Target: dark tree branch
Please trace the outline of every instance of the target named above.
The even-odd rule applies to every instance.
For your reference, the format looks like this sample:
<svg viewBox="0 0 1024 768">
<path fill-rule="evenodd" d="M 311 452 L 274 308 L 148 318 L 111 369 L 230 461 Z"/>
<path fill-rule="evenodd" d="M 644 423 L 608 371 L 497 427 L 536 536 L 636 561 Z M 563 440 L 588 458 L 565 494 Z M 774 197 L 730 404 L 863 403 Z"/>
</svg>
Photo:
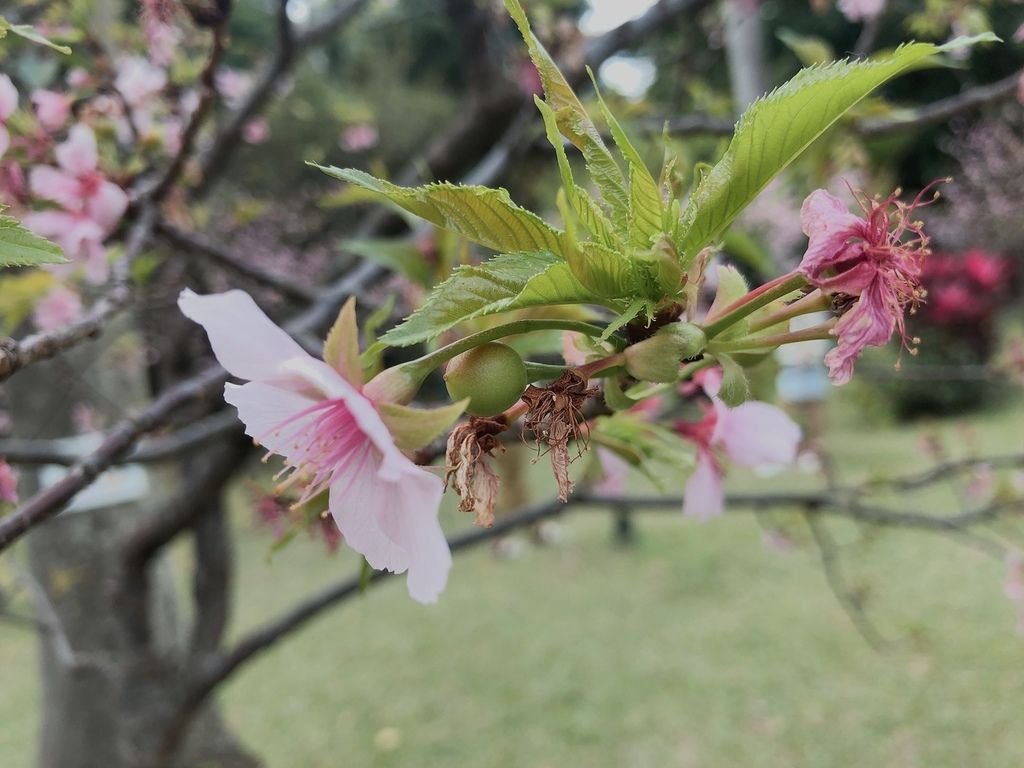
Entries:
<svg viewBox="0 0 1024 768">
<path fill-rule="evenodd" d="M 0 342 L 0 382 L 9 378 L 19 370 L 35 362 L 52 358 L 86 340 L 97 336 L 111 319 L 130 303 L 133 293 L 129 272 L 130 266 L 144 248 L 155 225 L 156 211 L 152 205 L 145 204 L 129 233 L 123 257 L 117 266 L 117 273 L 106 292 L 81 319 L 67 326 L 51 331 L 41 332 L 30 335 L 21 340 L 7 339 Z"/>
<path fill-rule="evenodd" d="M 807 514 L 805 518 L 819 552 L 823 570 L 830 588 L 837 601 L 849 617 L 852 623 L 862 637 L 873 650 L 880 652 L 888 647 L 888 643 L 880 634 L 864 610 L 863 599 L 848 584 L 842 566 L 837 546 L 825 523 L 818 516 Z"/>
<path fill-rule="evenodd" d="M 266 270 L 198 233 L 189 232 L 164 221 L 159 221 L 156 227 L 156 234 L 167 242 L 193 256 L 200 256 L 260 285 L 275 290 L 285 297 L 305 304 L 313 302 L 316 298 L 316 292 L 310 288 L 282 275 L 278 275 Z"/>
</svg>

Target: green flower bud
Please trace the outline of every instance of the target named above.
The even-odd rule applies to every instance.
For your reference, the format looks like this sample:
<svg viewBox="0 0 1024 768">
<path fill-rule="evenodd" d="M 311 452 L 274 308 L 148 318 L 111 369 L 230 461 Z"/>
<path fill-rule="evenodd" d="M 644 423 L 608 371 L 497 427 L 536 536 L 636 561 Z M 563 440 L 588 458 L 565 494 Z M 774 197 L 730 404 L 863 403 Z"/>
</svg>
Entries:
<svg viewBox="0 0 1024 768">
<path fill-rule="evenodd" d="M 706 345 L 706 337 L 702 329 L 690 323 L 675 322 L 661 328 L 651 337 L 629 347 L 624 352 L 627 372 L 638 380 L 662 383 L 668 383 L 677 381 L 680 363 L 701 353 Z"/>
<path fill-rule="evenodd" d="M 485 417 L 499 414 L 517 401 L 527 386 L 527 372 L 522 359 L 513 349 L 502 343 L 490 342 L 454 357 L 448 364 L 444 378 L 449 393 L 454 401 L 470 398 L 466 411 L 472 415 Z"/>
</svg>

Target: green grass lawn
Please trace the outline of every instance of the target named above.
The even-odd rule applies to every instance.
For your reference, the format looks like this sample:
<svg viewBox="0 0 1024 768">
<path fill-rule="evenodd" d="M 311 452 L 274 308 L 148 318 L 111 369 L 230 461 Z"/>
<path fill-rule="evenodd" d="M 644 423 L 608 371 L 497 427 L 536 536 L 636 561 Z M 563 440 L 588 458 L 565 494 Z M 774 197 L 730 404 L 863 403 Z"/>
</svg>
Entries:
<svg viewBox="0 0 1024 768">
<path fill-rule="evenodd" d="M 742 513 L 703 525 L 683 521 L 675 514 L 652 513 L 638 518 L 638 541 L 627 549 L 613 544 L 607 515 L 581 510 L 564 519 L 567 541 L 503 561 L 484 549 L 458 557 L 441 604 L 427 609 L 410 601 L 396 579 L 331 612 L 248 667 L 222 693 L 227 716 L 245 742 L 274 768 L 572 766 L 1024 766 L 1024 639 L 1015 636 L 1013 608 L 1002 594 L 1002 564 L 948 539 L 921 533 L 862 537 L 848 525 L 835 525 L 852 582 L 870 592 L 869 610 L 894 648 L 882 655 L 871 650 L 857 634 L 825 583 L 815 550 L 804 545 L 781 555 L 762 546 L 762 525 Z M 237 633 L 266 620 L 298 597 L 348 573 L 355 563 L 349 556 L 324 557 L 320 544 L 302 538 L 267 564 L 268 537 L 240 517 Z M 29 768 L 35 724 L 34 651 L 31 635 L 0 626 L 0 766 Z M 855 413 L 841 411 L 830 446 L 845 477 L 927 464 L 918 451 L 919 429 L 866 426 Z M 981 451 L 1024 448 L 1024 405 L 972 416 L 971 423 Z M 964 450 L 965 438 L 955 422 L 940 425 L 954 449 Z M 805 478 L 772 478 L 771 487 L 789 487 Z M 735 487 L 764 486 L 736 472 Z M 793 534 L 799 545 L 807 537 L 794 521 Z M 944 500 L 942 494 L 923 498 L 922 506 Z"/>
</svg>

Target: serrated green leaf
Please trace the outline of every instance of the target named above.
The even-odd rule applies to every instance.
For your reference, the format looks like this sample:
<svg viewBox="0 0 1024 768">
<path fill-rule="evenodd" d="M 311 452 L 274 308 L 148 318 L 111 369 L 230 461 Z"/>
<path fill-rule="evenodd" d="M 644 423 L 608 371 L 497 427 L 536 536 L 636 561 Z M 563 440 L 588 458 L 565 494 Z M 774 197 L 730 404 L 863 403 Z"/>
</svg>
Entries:
<svg viewBox="0 0 1024 768">
<path fill-rule="evenodd" d="M 509 252 L 522 251 L 547 251 L 562 255 L 564 248 L 564 233 L 549 225 L 535 214 L 516 205 L 504 189 L 436 183 L 416 188 L 399 186 L 358 170 L 323 166 L 311 164 L 332 177 L 375 192 L 417 216 L 445 229 L 458 233 L 471 241 L 497 251 Z"/>
<path fill-rule="evenodd" d="M 628 239 L 631 245 L 642 248 L 649 246 L 653 237 L 662 232 L 664 224 L 663 219 L 664 205 L 659 187 L 640 155 L 617 119 L 608 107 L 602 96 L 593 72 L 588 68 L 588 72 L 593 83 L 602 115 L 610 130 L 615 143 L 627 164 L 629 175 L 629 196 Z"/>
<path fill-rule="evenodd" d="M 434 280 L 434 273 L 431 265 L 417 247 L 411 243 L 385 239 L 367 239 L 363 240 L 346 240 L 342 246 L 344 250 L 374 262 L 408 278 L 421 286 L 430 287 Z"/>
<path fill-rule="evenodd" d="M 448 280 L 436 287 L 420 309 L 382 337 L 382 341 L 392 346 L 405 346 L 432 339 L 461 322 L 485 315 L 533 306 L 582 303 L 609 303 L 581 284 L 566 262 L 547 252 L 502 254 L 480 265 L 469 265 L 458 268 Z"/>
<path fill-rule="evenodd" d="M 700 182 L 690 199 L 682 219 L 680 251 L 688 260 L 722 233 L 754 197 L 813 141 L 873 90 L 911 67 L 934 58 L 938 54 L 983 40 L 992 40 L 994 36 L 981 36 L 971 39 L 959 39 L 943 46 L 919 43 L 906 44 L 888 56 L 857 62 L 842 61 L 803 70 L 785 84 L 754 103 L 741 118 L 725 155 Z"/>
<path fill-rule="evenodd" d="M 554 114 L 560 132 L 583 153 L 589 171 L 602 196 L 611 208 L 612 220 L 622 227 L 628 219 L 629 204 L 625 180 L 621 170 L 602 139 L 600 134 L 575 93 L 548 52 L 532 32 L 526 15 L 518 0 L 505 0 L 506 9 L 517 25 L 527 45 L 530 56 L 540 75 L 547 102 Z"/>
<path fill-rule="evenodd" d="M 469 397 L 452 404 L 432 409 L 421 409 L 394 403 L 381 403 L 378 407 L 381 418 L 394 438 L 398 447 L 404 450 L 417 450 L 431 443 L 448 429 L 463 413 L 469 403 Z"/>
<path fill-rule="evenodd" d="M 542 100 L 535 96 L 535 102 L 544 120 L 547 139 L 555 151 L 561 178 L 563 191 L 571 209 L 585 229 L 600 243 L 613 250 L 622 250 L 624 246 L 623 240 L 615 230 L 614 226 L 600 207 L 587 192 L 575 183 L 553 110 Z"/>
<path fill-rule="evenodd" d="M 577 243 L 576 255 L 568 261 L 573 273 L 582 284 L 599 296 L 613 299 L 633 297 L 638 291 L 640 286 L 630 261 L 620 253 L 594 242 Z"/>
<path fill-rule="evenodd" d="M 62 249 L 57 245 L 33 233 L 22 226 L 15 218 L 0 214 L 0 267 L 25 266 L 36 266 L 44 264 L 66 263 Z"/>
<path fill-rule="evenodd" d="M 7 35 L 5 34 L 9 31 L 31 42 L 45 46 L 65 55 L 69 55 L 73 52 L 70 47 L 52 42 L 29 25 L 13 25 L 0 15 L 0 40 Z"/>
</svg>

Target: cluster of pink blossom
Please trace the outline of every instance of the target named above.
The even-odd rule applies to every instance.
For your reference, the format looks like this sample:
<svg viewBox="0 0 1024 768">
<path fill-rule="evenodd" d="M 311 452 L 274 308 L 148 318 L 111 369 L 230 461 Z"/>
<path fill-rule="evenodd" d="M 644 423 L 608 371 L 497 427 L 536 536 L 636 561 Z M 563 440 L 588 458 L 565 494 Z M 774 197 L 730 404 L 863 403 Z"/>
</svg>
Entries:
<svg viewBox="0 0 1024 768">
<path fill-rule="evenodd" d="M 941 326 L 991 325 L 995 312 L 1005 298 L 1012 265 L 1004 256 L 979 249 L 971 249 L 964 253 L 934 253 L 926 260 L 921 281 L 928 298 L 921 314 L 924 319 Z"/>
<path fill-rule="evenodd" d="M 741 466 L 764 471 L 779 469 L 795 461 L 801 435 L 800 427 L 782 410 L 765 402 L 749 401 L 730 408 L 718 397 L 722 384 L 722 373 L 719 367 L 700 372 L 696 377 L 710 402 L 703 419 L 696 423 L 680 421 L 675 424 L 676 432 L 697 446 L 696 468 L 686 485 L 683 511 L 686 516 L 705 520 L 721 515 L 724 508 L 723 478 L 724 472 L 722 456 Z"/>
</svg>

